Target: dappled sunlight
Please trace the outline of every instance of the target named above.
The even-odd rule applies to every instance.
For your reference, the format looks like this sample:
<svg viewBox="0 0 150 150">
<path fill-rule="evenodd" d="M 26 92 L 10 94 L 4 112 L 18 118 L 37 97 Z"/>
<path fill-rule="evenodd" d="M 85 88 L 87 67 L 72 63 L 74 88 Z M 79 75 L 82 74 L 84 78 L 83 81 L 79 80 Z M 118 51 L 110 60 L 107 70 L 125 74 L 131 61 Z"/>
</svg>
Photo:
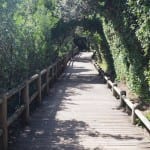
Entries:
<svg viewBox="0 0 150 150">
<path fill-rule="evenodd" d="M 9 150 L 27 150 L 72 150 L 105 150 L 110 149 L 123 150 L 129 147 L 133 150 L 137 150 L 137 144 L 142 143 L 145 138 L 140 134 L 143 133 L 139 130 L 137 133 L 137 128 L 131 125 L 127 116 L 127 115 L 116 108 L 120 105 L 119 104 L 107 89 L 98 75 L 89 58 L 89 62 L 79 61 L 79 59 L 84 59 L 84 57 L 76 57 L 73 62 L 68 63 L 68 67 L 64 73 L 57 81 L 55 85 L 51 88 L 49 96 L 47 96 L 43 102 L 41 108 L 40 106 L 34 114 L 33 112 L 30 122 L 30 124 L 23 129 L 17 132 L 17 134 L 12 136 L 10 142 L 10 146 Z M 89 57 L 88 53 L 82 53 L 83 56 Z M 81 74 L 83 70 L 84 74 Z M 78 61 L 75 59 L 78 58 Z"/>
<path fill-rule="evenodd" d="M 150 148 L 149 136 L 145 135 L 145 130 L 150 132 L 150 47 L 149 41 L 150 37 L 150 30 L 149 26 L 150 20 L 150 0 L 91 0 L 1 0 L 0 3 L 0 150 L 131 150 L 146 150 Z"/>
</svg>

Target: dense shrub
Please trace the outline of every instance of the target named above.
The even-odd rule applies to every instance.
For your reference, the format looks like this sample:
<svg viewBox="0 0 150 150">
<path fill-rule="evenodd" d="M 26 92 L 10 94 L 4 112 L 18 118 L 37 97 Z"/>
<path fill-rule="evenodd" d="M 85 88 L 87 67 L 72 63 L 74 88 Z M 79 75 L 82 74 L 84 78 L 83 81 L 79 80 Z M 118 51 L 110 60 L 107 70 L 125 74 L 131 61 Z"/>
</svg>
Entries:
<svg viewBox="0 0 150 150">
<path fill-rule="evenodd" d="M 116 4 L 116 0 L 108 1 L 104 4 L 103 21 L 103 29 L 110 47 L 111 52 L 113 57 L 115 69 L 117 76 L 118 81 L 124 80 L 131 89 L 137 94 L 147 99 L 149 98 L 149 92 L 150 83 L 149 85 L 150 71 L 149 65 L 150 57 L 150 46 L 149 42 L 150 34 L 150 27 L 149 29 L 150 18 L 149 14 L 150 3 L 146 0 L 141 0 L 137 1 L 131 0 L 119 0 Z"/>
<path fill-rule="evenodd" d="M 63 42 L 60 43 L 58 37 L 54 42 L 52 35 L 52 29 L 56 27 L 60 19 L 55 6 L 56 0 L 8 0 L 9 1 L 2 0 L 0 3 L 0 63 L 0 92 L 14 87 L 25 79 L 32 75 L 37 71 L 49 65 L 57 59 L 61 55 L 59 51 L 61 48 L 61 51 L 66 51 L 71 50 L 70 42 L 66 42 L 68 38 L 67 36 L 63 36 Z"/>
<path fill-rule="evenodd" d="M 92 3 L 91 4 L 89 0 L 90 7 L 95 8 L 92 15 L 90 10 L 85 16 L 89 19 L 83 21 L 85 25 L 84 28 L 89 31 L 90 31 L 90 35 L 95 42 L 94 45 L 95 45 L 94 49 L 96 49 L 100 64 L 105 64 L 106 71 L 108 71 L 111 75 L 116 73 L 116 81 L 123 81 L 132 91 L 145 100 L 149 100 L 150 94 L 150 42 L 149 44 L 150 38 L 150 4 L 148 0 L 140 0 L 136 1 L 132 0 L 118 0 L 116 3 L 116 0 L 101 0 L 96 3 Z"/>
</svg>

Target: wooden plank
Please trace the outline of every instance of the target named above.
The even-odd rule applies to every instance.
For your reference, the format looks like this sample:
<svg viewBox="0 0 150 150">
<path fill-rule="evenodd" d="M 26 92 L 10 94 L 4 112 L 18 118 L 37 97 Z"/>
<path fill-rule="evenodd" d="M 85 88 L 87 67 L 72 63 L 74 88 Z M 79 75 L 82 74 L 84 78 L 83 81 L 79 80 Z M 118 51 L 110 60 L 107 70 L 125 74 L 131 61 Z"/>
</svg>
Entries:
<svg viewBox="0 0 150 150">
<path fill-rule="evenodd" d="M 38 90 L 38 100 L 37 98 L 38 104 L 41 104 L 42 100 L 42 94 L 41 83 L 42 85 L 41 73 L 39 73 L 38 76 L 37 84 Z"/>
<path fill-rule="evenodd" d="M 109 78 L 106 76 L 104 76 L 104 80 L 105 78 L 106 82 Z"/>
<path fill-rule="evenodd" d="M 8 118 L 7 124 L 8 128 L 14 121 L 18 119 L 21 114 L 22 114 L 25 109 L 25 106 L 23 105 L 18 109 L 17 110 L 13 115 L 10 115 L 12 116 Z"/>
</svg>

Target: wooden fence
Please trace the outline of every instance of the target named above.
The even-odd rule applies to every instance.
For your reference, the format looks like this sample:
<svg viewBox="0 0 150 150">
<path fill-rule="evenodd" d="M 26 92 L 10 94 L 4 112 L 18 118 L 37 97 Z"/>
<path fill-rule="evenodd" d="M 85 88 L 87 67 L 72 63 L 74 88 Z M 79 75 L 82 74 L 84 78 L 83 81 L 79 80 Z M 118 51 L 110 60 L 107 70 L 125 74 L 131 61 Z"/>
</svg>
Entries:
<svg viewBox="0 0 150 150">
<path fill-rule="evenodd" d="M 137 103 L 133 104 L 129 98 L 127 98 L 126 93 L 126 91 L 122 91 L 118 88 L 116 83 L 113 83 L 110 79 L 110 77 L 106 76 L 104 72 L 99 66 L 96 62 L 93 62 L 95 67 L 98 71 L 101 76 L 103 76 L 104 79 L 106 83 L 108 88 L 111 89 L 113 96 L 117 97 L 116 98 L 120 100 L 120 107 L 124 107 L 126 112 L 131 116 L 131 120 L 132 124 L 136 125 L 136 119 L 139 119 L 142 123 L 148 132 L 149 134 L 150 132 L 150 122 L 142 113 L 138 108 L 139 104 Z"/>
<path fill-rule="evenodd" d="M 30 110 L 30 105 L 33 101 L 38 104 L 40 105 L 42 101 L 42 93 L 45 93 L 45 90 L 47 94 L 48 94 L 50 86 L 64 70 L 67 65 L 67 63 L 70 59 L 72 57 L 78 53 L 78 51 L 76 50 L 74 50 L 65 55 L 64 57 L 48 67 L 49 68 L 44 69 L 38 73 L 34 75 L 16 88 L 9 91 L 1 96 L 0 101 L 0 149 L 7 150 L 8 146 L 8 127 L 16 120 L 20 117 L 22 118 L 25 123 L 29 122 Z M 9 116 L 8 115 L 8 104 L 12 97 L 19 92 L 19 98 L 21 102 L 21 105 L 15 110 L 16 111 Z M 30 91 L 31 85 L 34 82 L 36 86 L 36 90 L 35 91 L 31 93 Z"/>
</svg>

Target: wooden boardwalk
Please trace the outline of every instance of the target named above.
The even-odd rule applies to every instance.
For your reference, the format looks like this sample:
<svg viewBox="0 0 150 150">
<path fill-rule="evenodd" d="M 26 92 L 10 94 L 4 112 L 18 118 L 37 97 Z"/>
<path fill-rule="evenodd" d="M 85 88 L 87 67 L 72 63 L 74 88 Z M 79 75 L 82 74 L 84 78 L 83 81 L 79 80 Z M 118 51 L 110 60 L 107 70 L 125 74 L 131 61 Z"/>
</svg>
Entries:
<svg viewBox="0 0 150 150">
<path fill-rule="evenodd" d="M 41 106 L 34 111 L 30 120 L 30 124 L 18 132 L 10 138 L 9 145 L 9 150 L 150 150 L 150 143 L 148 137 L 145 137 L 141 129 L 138 127 L 132 125 L 129 118 L 126 113 L 121 110 L 117 109 L 119 104 L 118 100 L 113 97 L 111 92 L 106 88 L 106 86 L 99 77 L 97 72 L 90 60 L 91 54 L 84 52 L 75 57 L 75 59 L 70 62 L 65 72 L 58 80 L 54 86 L 50 91 L 49 97 L 46 97 Z"/>
</svg>

